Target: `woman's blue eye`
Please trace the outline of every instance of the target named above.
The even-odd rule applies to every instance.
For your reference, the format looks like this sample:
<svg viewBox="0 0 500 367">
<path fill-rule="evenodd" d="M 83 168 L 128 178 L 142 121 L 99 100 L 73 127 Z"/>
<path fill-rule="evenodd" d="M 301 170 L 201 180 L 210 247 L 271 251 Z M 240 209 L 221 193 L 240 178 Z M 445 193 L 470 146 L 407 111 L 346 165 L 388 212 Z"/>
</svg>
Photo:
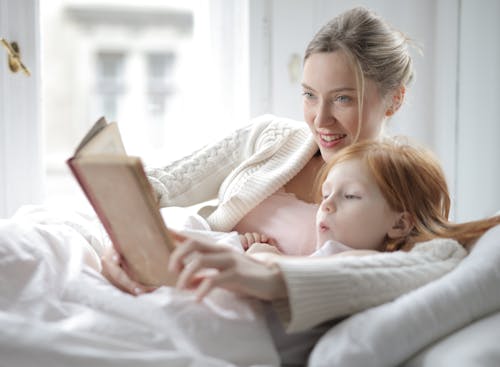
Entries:
<svg viewBox="0 0 500 367">
<path fill-rule="evenodd" d="M 348 103 L 352 101 L 351 97 L 345 95 L 341 95 L 336 98 L 336 102 L 337 101 L 341 103 Z"/>
<path fill-rule="evenodd" d="M 311 93 L 306 91 L 305 90 L 302 94 L 304 97 L 310 99 L 308 98 L 312 98 L 315 96 Z"/>
</svg>

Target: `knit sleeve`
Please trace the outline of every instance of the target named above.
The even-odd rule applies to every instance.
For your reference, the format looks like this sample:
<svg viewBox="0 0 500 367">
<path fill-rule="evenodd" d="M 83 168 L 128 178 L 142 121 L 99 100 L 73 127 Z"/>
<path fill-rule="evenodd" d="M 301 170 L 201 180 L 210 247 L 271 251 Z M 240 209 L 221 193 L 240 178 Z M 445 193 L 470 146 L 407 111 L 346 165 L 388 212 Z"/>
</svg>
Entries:
<svg viewBox="0 0 500 367">
<path fill-rule="evenodd" d="M 352 314 L 390 301 L 406 293 L 440 277 L 454 268 L 466 255 L 466 251 L 456 241 L 447 239 L 435 239 L 430 241 L 418 244 L 409 252 L 383 253 L 360 257 L 338 257 L 295 259 L 286 258 L 278 260 L 278 264 L 284 276 L 288 291 L 288 300 L 275 302 L 274 306 L 289 332 L 301 331 L 335 318 Z"/>
<path fill-rule="evenodd" d="M 237 130 L 217 143 L 207 145 L 188 156 L 162 167 L 155 168 L 147 166 L 146 171 L 149 180 L 152 185 L 161 207 L 170 206 L 187 206 L 196 204 L 216 198 L 219 188 L 226 177 L 246 158 L 253 153 L 256 138 L 268 123 L 272 121 L 273 116 L 267 115 L 254 120 L 249 124 Z"/>
</svg>

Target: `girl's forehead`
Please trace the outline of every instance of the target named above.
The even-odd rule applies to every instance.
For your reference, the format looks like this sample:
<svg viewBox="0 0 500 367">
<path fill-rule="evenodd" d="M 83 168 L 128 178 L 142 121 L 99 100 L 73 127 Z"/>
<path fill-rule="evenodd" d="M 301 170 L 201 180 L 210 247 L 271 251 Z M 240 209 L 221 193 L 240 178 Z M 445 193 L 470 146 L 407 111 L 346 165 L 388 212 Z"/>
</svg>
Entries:
<svg viewBox="0 0 500 367">
<path fill-rule="evenodd" d="M 338 162 L 331 167 L 325 180 L 322 187 L 323 190 L 332 191 L 347 189 L 351 188 L 353 189 L 360 190 L 370 195 L 370 197 L 378 197 L 383 198 L 381 190 L 367 163 L 363 160 L 359 158 L 353 158 Z"/>
<path fill-rule="evenodd" d="M 367 166 L 361 159 L 357 158 L 352 158 L 335 163 L 330 169 L 327 176 L 326 181 L 337 183 L 341 183 L 349 181 L 356 181 L 361 183 L 365 183 L 371 181 L 371 175 Z"/>
</svg>

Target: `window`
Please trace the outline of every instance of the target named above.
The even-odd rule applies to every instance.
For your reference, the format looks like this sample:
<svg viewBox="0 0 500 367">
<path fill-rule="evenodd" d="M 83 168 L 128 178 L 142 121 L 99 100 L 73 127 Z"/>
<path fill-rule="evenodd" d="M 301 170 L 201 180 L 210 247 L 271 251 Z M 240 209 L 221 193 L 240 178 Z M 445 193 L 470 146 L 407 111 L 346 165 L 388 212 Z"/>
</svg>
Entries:
<svg viewBox="0 0 500 367">
<path fill-rule="evenodd" d="M 117 121 L 128 153 L 141 156 L 147 162 L 149 157 L 156 155 L 166 143 L 165 139 L 168 126 L 169 107 L 177 92 L 178 75 L 175 62 L 193 42 L 194 26 L 194 16 L 197 9 L 197 1 L 176 2 L 172 1 L 157 2 L 149 1 L 135 3 L 110 0 L 95 2 L 73 0 L 41 1 L 43 100 L 43 119 L 45 130 L 47 193 L 49 203 L 73 200 L 85 204 L 84 198 L 65 164 L 66 159 L 72 154 L 74 148 L 94 121 L 103 116 L 109 121 Z"/>
<path fill-rule="evenodd" d="M 45 163 L 47 182 L 47 203 L 76 201 L 82 204 L 86 201 L 65 163 L 84 134 L 100 116 L 118 123 L 127 152 L 131 155 L 140 156 L 146 165 L 166 164 L 224 135 L 238 124 L 246 123 L 249 119 L 248 46 L 244 41 L 247 37 L 247 3 L 238 4 L 230 0 L 188 0 L 184 1 L 164 0 L 123 1 L 117 0 L 88 1 L 84 0 L 42 0 L 40 4 L 42 65 L 42 118 L 44 129 Z"/>
<path fill-rule="evenodd" d="M 21 204 L 87 202 L 64 163 L 93 122 L 103 115 L 118 122 L 128 153 L 141 156 L 147 164 L 158 165 L 177 159 L 201 146 L 221 137 L 237 126 L 248 122 L 250 116 L 270 112 L 270 63 L 269 2 L 222 0 L 27 0 L 19 2 L 0 0 L 0 28 L 4 37 L 17 39 L 25 52 L 24 59 L 36 77 L 11 85 L 12 78 L 0 78 L 1 90 L 9 92 L 9 97 L 1 98 L 0 147 L 5 154 L 0 156 L 0 212 L 10 216 Z"/>
<path fill-rule="evenodd" d="M 165 116 L 167 100 L 170 94 L 175 93 L 173 78 L 175 55 L 172 53 L 155 53 L 147 55 L 147 95 L 148 99 L 147 104 L 149 116 L 154 120 L 161 121 Z"/>
<path fill-rule="evenodd" d="M 98 111 L 99 111 L 110 120 L 117 120 L 117 113 L 121 108 L 121 97 L 125 92 L 125 74 L 124 67 L 125 55 L 122 53 L 102 52 L 97 54 L 97 60 L 96 71 L 97 77 L 95 103 Z"/>
</svg>

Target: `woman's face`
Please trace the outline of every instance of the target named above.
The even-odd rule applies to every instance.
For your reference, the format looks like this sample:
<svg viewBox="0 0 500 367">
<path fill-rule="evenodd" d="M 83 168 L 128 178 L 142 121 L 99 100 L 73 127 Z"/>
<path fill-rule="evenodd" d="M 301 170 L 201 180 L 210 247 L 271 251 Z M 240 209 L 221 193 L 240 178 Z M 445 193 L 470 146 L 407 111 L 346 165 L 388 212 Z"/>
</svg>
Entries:
<svg viewBox="0 0 500 367">
<path fill-rule="evenodd" d="M 326 161 L 338 150 L 353 143 L 358 130 L 358 93 L 355 72 L 344 53 L 340 51 L 325 53 L 316 53 L 309 56 L 304 65 L 302 86 L 303 90 L 303 101 L 304 117 L 312 132 L 319 147 L 322 157 Z M 386 116 L 387 105 L 378 91 L 376 84 L 370 79 L 365 78 L 365 86 L 363 106 L 363 117 L 359 136 L 359 140 L 373 139 L 378 136 Z"/>
</svg>

